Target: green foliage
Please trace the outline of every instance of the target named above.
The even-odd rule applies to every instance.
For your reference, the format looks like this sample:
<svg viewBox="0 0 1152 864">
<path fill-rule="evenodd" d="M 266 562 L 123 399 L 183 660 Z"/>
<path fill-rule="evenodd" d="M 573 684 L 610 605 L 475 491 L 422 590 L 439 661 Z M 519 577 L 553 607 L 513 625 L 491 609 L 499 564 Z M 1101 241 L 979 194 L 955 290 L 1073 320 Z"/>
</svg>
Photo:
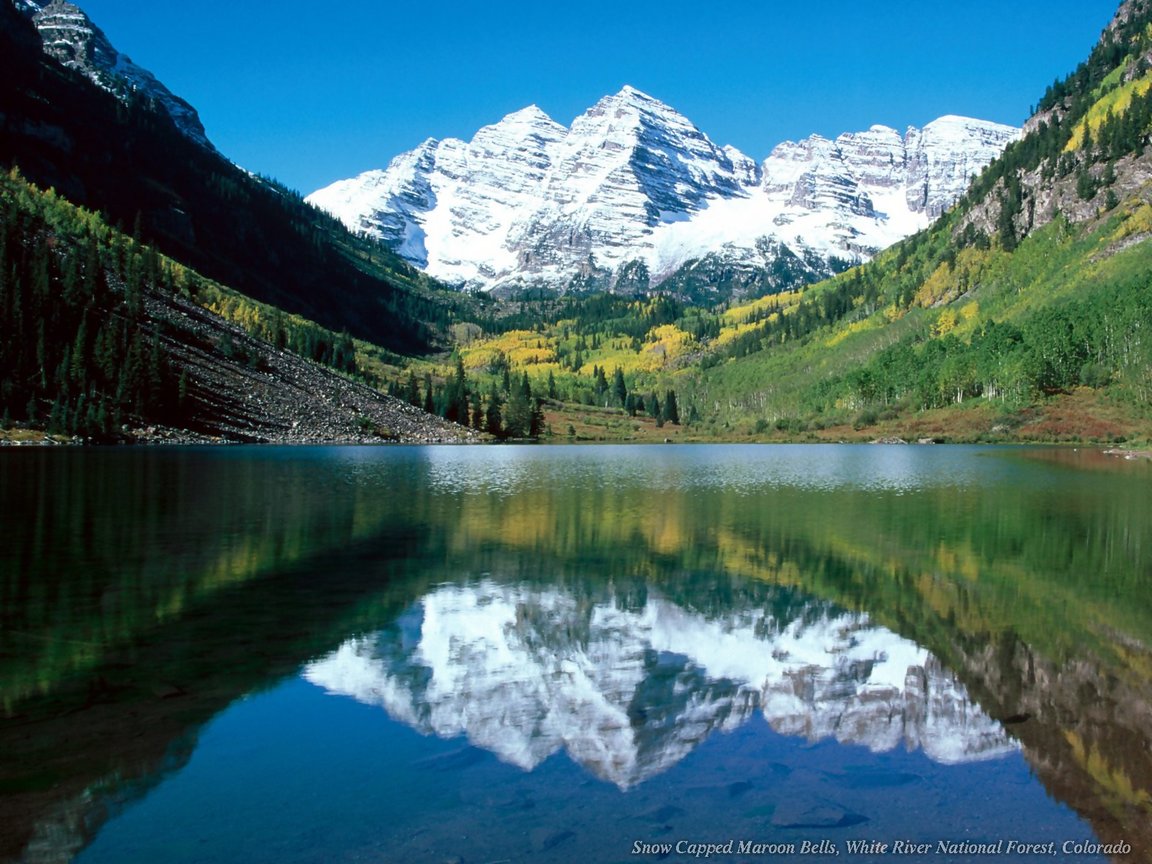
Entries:
<svg viewBox="0 0 1152 864">
<path fill-rule="evenodd" d="M 1118 193 L 1116 160 L 1142 154 L 1152 128 L 1152 89 L 1143 56 L 1151 46 L 1152 5 L 1136 4 L 1073 75 L 1052 87 L 1040 106 L 1047 113 L 1029 135 L 1014 143 L 976 180 L 960 204 L 928 230 L 906 240 L 863 267 L 808 289 L 799 304 L 758 322 L 704 357 L 704 374 L 689 388 L 693 404 L 715 405 L 715 415 L 706 421 L 715 429 L 765 418 L 792 435 L 804 426 L 852 416 L 861 429 L 893 412 L 934 408 L 980 399 L 1008 406 L 1025 406 L 1080 386 L 1104 389 L 1130 412 L 1147 417 L 1152 367 L 1147 325 L 1152 308 L 1152 250 L 1127 240 L 1148 233 L 1149 208 L 1123 201 Z M 1069 178 L 1082 201 L 1101 200 L 1109 219 L 1078 230 L 1060 218 L 1037 231 L 1032 223 L 1037 170 L 1043 183 Z M 967 212 L 991 200 L 994 238 L 984 236 Z"/>
<path fill-rule="evenodd" d="M 660 415 L 661 420 L 676 425 L 680 425 L 680 418 L 678 405 L 675 391 L 670 389 L 666 393 L 665 400 Z"/>
<path fill-rule="evenodd" d="M 39 51 L 29 51 L 19 33 L 0 27 L 0 55 L 4 56 L 4 86 L 0 88 L 0 116 L 6 117 L 4 134 L 0 136 L 0 167 L 18 166 L 32 181 L 45 186 L 58 183 L 62 195 L 99 211 L 110 225 L 135 226 L 133 238 L 254 299 L 305 317 L 335 332 L 345 331 L 403 353 L 426 353 L 471 301 L 456 293 L 436 290 L 432 282 L 377 242 L 349 233 L 337 220 L 306 203 L 299 194 L 267 178 L 254 177 L 217 154 L 190 141 L 174 127 L 170 118 L 139 99 L 125 104 Z M 129 308 L 147 273 L 124 270 Z"/>
<path fill-rule="evenodd" d="M 1100 89 L 1108 85 L 1115 87 L 1122 77 L 1116 72 L 1123 67 L 1134 52 L 1146 47 L 1148 28 L 1152 21 L 1152 8 L 1143 3 L 1130 4 L 1129 15 L 1114 22 L 1114 26 L 1094 48 L 1087 60 L 1080 64 L 1074 72 L 1062 80 L 1056 80 L 1047 90 L 1037 107 L 1038 112 L 1045 112 L 1062 106 L 1071 114 L 1083 114 L 1086 109 L 1085 104 L 1098 98 Z"/>
<path fill-rule="evenodd" d="M 143 291 L 172 280 L 171 273 L 153 252 L 109 230 L 96 216 L 71 206 L 52 193 L 41 193 L 12 171 L 0 180 L 0 406 L 10 422 L 46 423 L 49 432 L 105 438 L 115 435 L 123 421 L 141 418 L 177 422 L 187 393 L 168 365 L 157 332 L 143 313 Z"/>
<path fill-rule="evenodd" d="M 1105 389 L 1132 414 L 1147 416 L 1152 399 L 1152 346 L 1147 322 L 1152 319 L 1152 246 L 1145 242 L 1105 256 L 1119 238 L 1143 229 L 1145 210 L 1131 206 L 1089 234 L 1059 219 L 1020 241 L 1014 251 L 967 252 L 953 260 L 955 269 L 949 274 L 946 250 L 936 237 L 920 235 L 909 246 L 882 254 L 875 263 L 810 292 L 845 290 L 836 282 L 878 283 L 883 294 L 898 301 L 909 296 L 906 279 L 927 279 L 926 274 L 942 272 L 955 281 L 971 269 L 973 282 L 955 303 L 933 308 L 889 306 L 864 319 L 858 310 L 835 323 L 816 325 L 803 339 L 778 343 L 762 341 L 762 349 L 712 366 L 688 390 L 694 404 L 722 406 L 706 423 L 712 427 L 765 417 L 785 434 L 799 434 L 808 422 L 831 423 L 854 417 L 857 428 L 868 427 L 890 410 L 917 411 L 980 400 L 1015 410 L 1081 386 Z M 815 295 L 804 302 L 816 309 Z M 929 234 L 949 235 L 945 227 Z"/>
</svg>

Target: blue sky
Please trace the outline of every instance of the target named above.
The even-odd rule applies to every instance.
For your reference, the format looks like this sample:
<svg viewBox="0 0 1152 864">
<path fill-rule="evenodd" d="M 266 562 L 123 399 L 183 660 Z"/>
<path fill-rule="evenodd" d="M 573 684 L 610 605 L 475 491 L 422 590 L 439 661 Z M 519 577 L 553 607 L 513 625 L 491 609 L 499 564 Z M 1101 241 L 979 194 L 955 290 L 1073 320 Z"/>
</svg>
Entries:
<svg viewBox="0 0 1152 864">
<path fill-rule="evenodd" d="M 339 3 L 158 0 L 145 6 L 120 0 L 77 0 L 118 47 L 198 108 L 212 141 L 233 161 L 304 192 L 378 166 L 429 137 L 470 137 L 481 126 L 534 102 L 564 125 L 600 98 L 628 83 L 674 106 L 718 144 L 732 144 L 759 161 L 779 142 L 818 133 L 830 136 L 880 123 L 901 129 L 953 113 L 1019 125 L 1050 82 L 1083 60 L 1114 13 L 1119 0 L 820 0 L 705 3 L 701 0 L 584 0 L 574 3 L 450 0 L 343 0 Z"/>
</svg>

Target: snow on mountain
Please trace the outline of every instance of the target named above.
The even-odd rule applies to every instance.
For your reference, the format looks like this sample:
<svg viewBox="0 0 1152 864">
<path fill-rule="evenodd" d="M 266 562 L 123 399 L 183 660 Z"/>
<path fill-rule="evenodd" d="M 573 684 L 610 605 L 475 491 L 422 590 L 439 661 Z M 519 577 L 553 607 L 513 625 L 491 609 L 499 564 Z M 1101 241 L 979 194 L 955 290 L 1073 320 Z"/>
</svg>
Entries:
<svg viewBox="0 0 1152 864">
<path fill-rule="evenodd" d="M 859 262 L 931 222 L 964 192 L 970 179 L 1020 133 L 1016 128 L 949 115 L 903 135 L 882 125 L 829 140 L 818 136 L 777 146 L 761 165 L 732 147 L 717 147 L 692 123 L 665 104 L 628 86 L 577 117 L 567 129 L 534 107 L 512 114 L 465 142 L 455 139 L 431 140 L 392 161 L 386 169 L 366 173 L 314 192 L 307 200 L 340 218 L 349 228 L 379 237 L 416 265 L 449 284 L 484 289 L 541 285 L 562 289 L 576 285 L 613 288 L 623 268 L 643 264 L 652 286 L 709 255 L 741 264 L 781 255 L 807 262 L 811 277 L 831 274 L 839 266 Z"/>
<path fill-rule="evenodd" d="M 207 137 L 197 112 L 188 102 L 173 94 L 150 72 L 138 66 L 113 46 L 106 36 L 78 6 L 62 0 L 16 0 L 16 8 L 33 22 L 41 36 L 44 51 L 67 67 L 77 70 L 103 89 L 125 101 L 134 96 L 141 97 L 151 101 L 167 114 L 185 135 L 203 147 L 214 149 Z"/>
<path fill-rule="evenodd" d="M 447 738 L 459 736 L 528 771 L 561 749 L 596 776 L 626 789 L 671 767 L 714 732 L 737 728 L 759 710 L 776 731 L 814 741 L 830 738 L 884 752 L 899 746 L 922 749 L 930 758 L 946 764 L 996 758 L 1015 750 L 1015 742 L 968 697 L 962 685 L 925 650 L 858 615 L 826 607 L 809 609 L 792 620 L 777 620 L 761 607 L 707 618 L 650 592 L 643 608 L 623 607 L 612 601 L 593 603 L 561 591 L 485 580 L 474 585 L 440 586 L 404 613 L 390 630 L 349 640 L 330 655 L 306 666 L 303 677 L 326 691 L 383 707 L 393 718 L 424 732 Z"/>
</svg>

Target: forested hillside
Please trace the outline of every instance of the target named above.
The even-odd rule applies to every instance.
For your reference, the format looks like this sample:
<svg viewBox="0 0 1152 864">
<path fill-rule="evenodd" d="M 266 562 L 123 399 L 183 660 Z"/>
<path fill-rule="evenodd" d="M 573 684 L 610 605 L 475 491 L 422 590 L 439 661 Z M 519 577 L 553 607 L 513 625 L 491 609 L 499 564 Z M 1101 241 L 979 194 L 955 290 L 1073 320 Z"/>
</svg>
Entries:
<svg viewBox="0 0 1152 864">
<path fill-rule="evenodd" d="M 766 439 L 863 439 L 1145 441 L 1152 439 L 1152 131 L 1152 8 L 1146 0 L 1127 0 L 1087 60 L 1045 93 L 1025 131 L 934 226 L 880 254 L 874 261 L 802 290 L 774 293 L 740 305 L 693 306 L 699 288 L 620 295 L 522 296 L 512 301 L 445 292 L 379 245 L 349 232 L 273 181 L 254 177 L 180 135 L 167 117 L 143 102 L 124 104 L 42 54 L 36 31 L 0 0 L 6 79 L 0 90 L 0 162 L 20 167 L 5 183 L 4 240 L 3 399 L 8 419 L 94 437 L 113 436 L 129 416 L 177 423 L 187 394 L 152 330 L 138 326 L 148 296 L 172 297 L 225 317 L 249 343 L 214 346 L 258 371 L 267 346 L 326 363 L 425 411 L 499 437 Z M 93 212 L 65 217 L 64 200 L 86 204 Z"/>
<path fill-rule="evenodd" d="M 37 429 L 93 441 L 154 440 L 301 441 L 464 440 L 468 432 L 374 391 L 358 357 L 361 351 L 378 350 L 302 318 L 249 299 L 158 253 L 155 248 L 108 226 L 98 214 L 73 206 L 52 191 L 40 191 L 14 170 L 0 176 L 0 428 Z"/>
<path fill-rule="evenodd" d="M 782 339 L 779 320 L 766 323 L 746 339 L 757 340 L 755 356 L 716 368 L 700 385 L 701 399 L 732 399 L 736 415 L 799 427 L 835 422 L 871 427 L 882 418 L 908 421 L 924 410 L 976 404 L 991 409 L 988 430 L 1009 434 L 1064 397 L 1074 396 L 1099 415 L 1121 413 L 1145 428 L 1152 395 L 1152 336 L 1148 332 L 1152 302 L 1152 210 L 1147 147 L 1152 120 L 1149 66 L 1151 10 L 1144 2 L 1125 4 L 1087 61 L 1048 91 L 1024 138 L 1012 146 L 978 178 L 960 204 L 930 230 L 896 246 L 876 262 L 812 289 L 794 312 L 804 324 Z M 1132 424 L 1101 422 L 1100 433 L 1122 435 Z M 1039 437 L 1060 437 L 1062 429 L 1050 428 Z M 1084 399 L 1083 388 L 1099 392 L 1101 398 Z"/>
<path fill-rule="evenodd" d="M 335 220 L 303 202 L 301 196 L 268 179 L 256 177 L 182 135 L 168 116 L 143 100 L 123 102 L 41 52 L 38 32 L 11 6 L 11 0 L 0 0 L 0 52 L 4 57 L 4 79 L 0 91 L 0 167 L 18 166 L 27 179 L 76 203 L 104 214 L 108 222 L 204 275 L 261 300 L 396 350 L 414 354 L 426 352 L 442 339 L 443 330 L 463 297 L 435 290 L 430 281 L 377 244 L 351 235 Z"/>
</svg>

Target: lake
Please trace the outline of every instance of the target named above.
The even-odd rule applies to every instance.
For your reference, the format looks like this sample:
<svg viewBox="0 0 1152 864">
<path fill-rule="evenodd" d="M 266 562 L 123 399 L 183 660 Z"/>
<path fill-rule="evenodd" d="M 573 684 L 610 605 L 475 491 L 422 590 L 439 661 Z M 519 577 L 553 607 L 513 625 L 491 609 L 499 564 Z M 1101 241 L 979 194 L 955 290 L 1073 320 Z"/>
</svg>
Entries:
<svg viewBox="0 0 1152 864">
<path fill-rule="evenodd" d="M 803 445 L 662 446 L 308 447 L 5 449 L 0 463 L 0 860 L 36 862 L 499 862 L 750 861 L 849 858 L 855 861 L 1152 860 L 1152 464 L 1060 448 Z"/>
</svg>

